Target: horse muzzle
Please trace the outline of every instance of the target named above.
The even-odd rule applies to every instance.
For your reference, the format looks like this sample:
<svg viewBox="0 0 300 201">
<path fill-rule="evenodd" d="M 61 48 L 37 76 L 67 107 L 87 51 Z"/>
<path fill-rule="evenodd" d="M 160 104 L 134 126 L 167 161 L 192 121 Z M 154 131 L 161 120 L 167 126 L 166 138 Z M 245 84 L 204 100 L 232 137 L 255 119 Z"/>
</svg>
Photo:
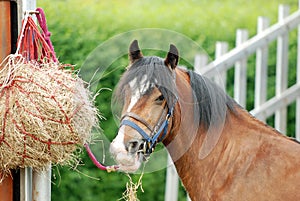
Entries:
<svg viewBox="0 0 300 201">
<path fill-rule="evenodd" d="M 113 157 L 118 165 L 118 170 L 120 171 L 132 173 L 138 170 L 143 160 L 143 156 L 138 150 L 135 146 L 139 146 L 137 142 L 126 143 L 129 145 L 124 145 L 124 142 L 119 140 L 120 138 L 117 136 L 112 142 L 110 146 L 110 151 Z"/>
</svg>

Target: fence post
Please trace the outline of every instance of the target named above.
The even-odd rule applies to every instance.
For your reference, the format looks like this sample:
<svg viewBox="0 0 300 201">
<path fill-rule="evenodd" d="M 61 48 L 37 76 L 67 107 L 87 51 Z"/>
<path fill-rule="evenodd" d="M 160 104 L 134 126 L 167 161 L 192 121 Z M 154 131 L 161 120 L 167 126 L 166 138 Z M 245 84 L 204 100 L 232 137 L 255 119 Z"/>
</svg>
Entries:
<svg viewBox="0 0 300 201">
<path fill-rule="evenodd" d="M 203 54 L 196 54 L 194 60 L 194 70 L 195 72 L 200 74 L 200 69 L 207 65 L 208 61 L 208 57 L 207 54 L 201 53 Z"/>
<path fill-rule="evenodd" d="M 265 46 L 257 49 L 256 54 L 256 62 L 255 83 L 255 95 L 254 108 L 258 108 L 260 106 L 266 101 L 267 97 L 267 81 L 268 73 L 267 75 L 268 67 L 268 45 Z M 269 27 L 269 19 L 265 17 L 259 17 L 258 20 L 257 30 L 257 34 L 259 34 Z M 264 121 L 267 119 L 261 119 L 260 120 Z"/>
<path fill-rule="evenodd" d="M 172 160 L 169 154 L 168 155 L 168 160 L 167 164 L 168 164 L 167 170 L 166 183 L 165 197 L 165 201 L 176 201 L 178 198 L 178 185 L 179 181 L 177 172 Z M 172 165 L 169 165 L 170 164 Z"/>
<path fill-rule="evenodd" d="M 246 101 L 247 83 L 247 57 L 244 57 L 246 58 L 240 60 L 235 63 L 234 85 L 234 99 L 243 107 L 247 106 L 246 105 Z M 248 31 L 244 29 L 238 29 L 236 35 L 236 46 L 242 45 L 243 42 L 247 41 L 248 37 Z"/>
<path fill-rule="evenodd" d="M 227 71 L 225 70 L 219 72 L 214 77 L 214 81 L 226 91 L 227 75 Z M 221 57 L 223 55 L 228 51 L 228 44 L 229 43 L 225 42 L 218 41 L 216 44 L 215 60 Z"/>
<path fill-rule="evenodd" d="M 288 68 L 288 40 L 289 40 L 288 36 L 289 32 L 287 31 L 277 38 L 277 51 L 276 72 L 276 95 L 279 96 L 286 88 L 287 90 Z M 286 134 L 287 118 L 287 111 L 286 107 L 283 107 L 276 111 L 275 116 L 275 128 L 281 132 L 285 134 Z M 289 16 L 289 7 L 286 5 L 280 5 L 279 7 L 278 20 L 279 22 L 283 21 L 285 17 Z"/>
</svg>

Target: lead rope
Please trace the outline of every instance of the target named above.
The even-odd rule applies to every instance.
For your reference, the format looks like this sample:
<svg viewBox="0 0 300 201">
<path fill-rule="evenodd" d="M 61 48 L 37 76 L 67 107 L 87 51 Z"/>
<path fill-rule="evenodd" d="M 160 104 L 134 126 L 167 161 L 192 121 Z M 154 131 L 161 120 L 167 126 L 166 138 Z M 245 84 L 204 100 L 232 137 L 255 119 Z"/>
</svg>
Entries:
<svg viewBox="0 0 300 201">
<path fill-rule="evenodd" d="M 88 154 L 90 158 L 96 167 L 97 167 L 102 170 L 106 170 L 108 172 L 113 172 L 118 170 L 119 168 L 119 167 L 115 165 L 111 166 L 106 166 L 99 162 L 94 155 L 91 150 L 88 144 L 87 143 L 83 146 L 85 147 Z"/>
<path fill-rule="evenodd" d="M 59 61 L 57 60 L 53 45 L 52 44 L 51 39 L 50 41 L 51 32 L 48 31 L 45 15 L 45 14 L 42 8 L 38 8 L 36 9 L 37 13 L 36 16 L 39 24 L 43 32 L 43 34 L 42 35 L 52 52 L 52 58 L 54 62 L 55 62 Z"/>
<path fill-rule="evenodd" d="M 42 35 L 48 46 L 50 48 L 53 61 L 56 62 L 58 61 L 55 53 L 54 48 L 50 39 L 51 34 L 52 33 L 48 31 L 45 15 L 45 14 L 42 8 L 37 8 L 36 11 L 36 16 L 39 24 L 43 32 Z M 108 172 L 118 171 L 118 166 L 114 165 L 112 166 L 106 166 L 99 162 L 94 155 L 91 150 L 88 144 L 86 143 L 85 142 L 84 146 L 88 154 L 88 155 L 96 167 L 97 167 L 102 170 L 106 170 Z M 27 20 L 26 21 L 27 23 Z M 18 48 L 19 50 L 19 47 Z"/>
</svg>

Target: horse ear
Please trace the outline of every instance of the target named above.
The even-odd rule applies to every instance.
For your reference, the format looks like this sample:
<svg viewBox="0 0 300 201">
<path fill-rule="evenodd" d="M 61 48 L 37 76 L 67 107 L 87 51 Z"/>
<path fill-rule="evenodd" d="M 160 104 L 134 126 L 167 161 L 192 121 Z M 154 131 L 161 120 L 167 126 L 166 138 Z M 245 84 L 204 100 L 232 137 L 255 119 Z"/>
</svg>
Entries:
<svg viewBox="0 0 300 201">
<path fill-rule="evenodd" d="M 175 69 L 178 63 L 179 55 L 178 49 L 177 49 L 175 45 L 171 44 L 170 47 L 169 51 L 165 59 L 165 63 L 166 65 L 172 67 L 170 68 Z"/>
<path fill-rule="evenodd" d="M 142 51 L 141 53 L 138 43 L 138 42 L 139 41 L 135 40 L 130 44 L 129 49 L 129 58 L 131 63 L 133 63 L 137 60 L 143 57 Z"/>
</svg>

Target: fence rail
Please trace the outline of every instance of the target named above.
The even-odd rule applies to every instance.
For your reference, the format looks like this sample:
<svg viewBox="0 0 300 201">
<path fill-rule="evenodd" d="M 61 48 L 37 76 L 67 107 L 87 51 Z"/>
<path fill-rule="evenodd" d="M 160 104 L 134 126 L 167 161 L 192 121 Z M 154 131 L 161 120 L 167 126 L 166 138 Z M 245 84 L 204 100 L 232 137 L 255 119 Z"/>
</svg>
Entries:
<svg viewBox="0 0 300 201">
<path fill-rule="evenodd" d="M 300 9 L 294 13 L 283 20 L 263 31 L 259 34 L 253 37 L 242 44 L 216 60 L 203 67 L 197 65 L 195 71 L 199 73 L 208 77 L 212 77 L 222 71 L 228 70 L 230 68 L 234 65 L 236 61 L 243 59 L 256 51 L 257 49 L 265 47 L 271 42 L 278 38 L 280 36 L 285 34 L 294 29 L 298 27 L 300 20 Z"/>
</svg>

